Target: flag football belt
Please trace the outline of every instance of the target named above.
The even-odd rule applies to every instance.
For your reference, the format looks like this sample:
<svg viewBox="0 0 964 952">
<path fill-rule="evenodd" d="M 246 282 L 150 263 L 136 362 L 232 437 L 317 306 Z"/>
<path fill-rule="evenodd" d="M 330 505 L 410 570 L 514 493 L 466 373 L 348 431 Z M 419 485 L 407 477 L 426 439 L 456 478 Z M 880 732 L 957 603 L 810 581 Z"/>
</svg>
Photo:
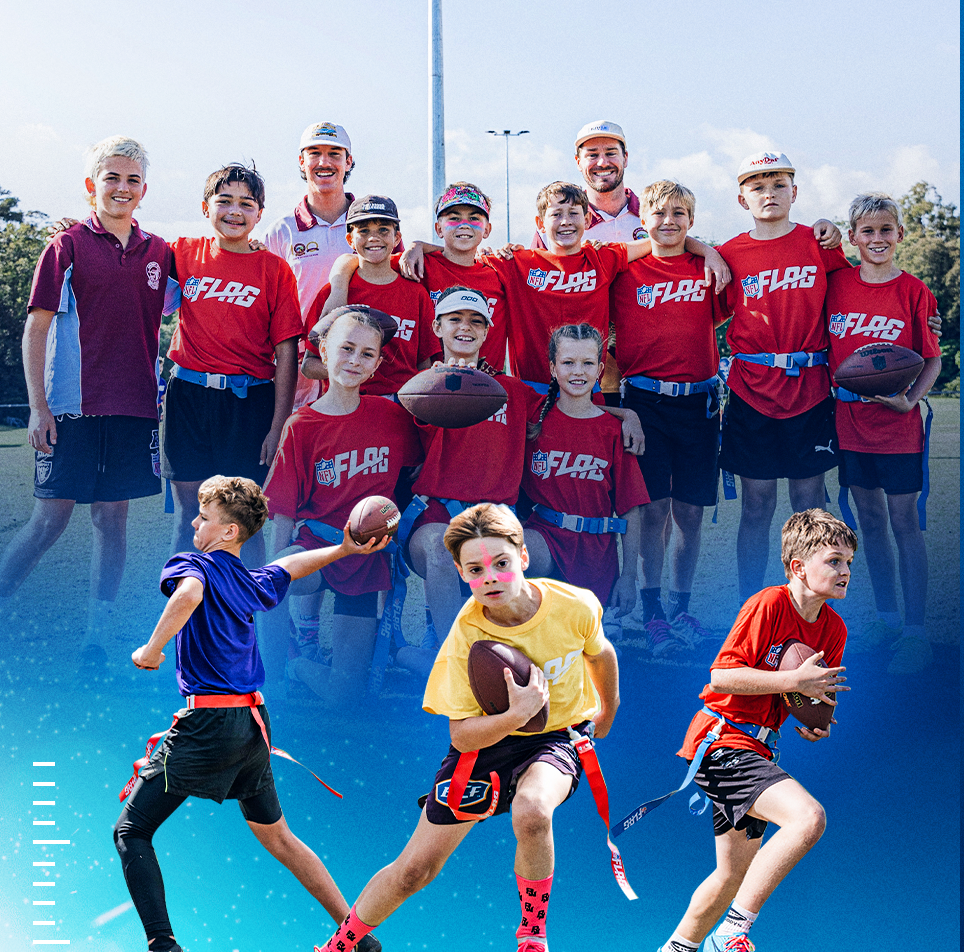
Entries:
<svg viewBox="0 0 964 952">
<path fill-rule="evenodd" d="M 272 746 L 268 737 L 266 727 L 258 709 L 265 701 L 259 691 L 241 695 L 220 694 L 206 695 L 190 695 L 185 698 L 187 709 L 248 707 L 259 728 L 270 753 L 288 760 L 306 769 L 323 786 L 338 798 L 342 798 L 342 794 L 338 793 L 307 767 L 284 750 Z M 154 734 L 148 740 L 144 756 L 133 763 L 134 773 L 125 785 L 119 796 L 121 802 L 125 800 L 134 787 L 141 769 L 147 764 L 158 743 L 178 723 L 179 715 L 175 713 L 171 726 L 165 730 Z"/>
<path fill-rule="evenodd" d="M 540 517 L 554 526 L 578 533 L 583 532 L 595 534 L 606 534 L 610 533 L 623 534 L 627 531 L 627 520 L 609 517 L 587 517 L 559 512 L 539 504 L 534 504 L 533 509 Z"/>
<path fill-rule="evenodd" d="M 592 739 L 593 723 L 589 722 L 587 734 L 581 732 L 578 725 L 565 728 L 578 755 L 592 792 L 598 813 L 607 827 L 607 844 L 611 852 L 611 866 L 618 885 L 628 899 L 635 900 L 637 896 L 628 882 L 620 853 L 609 837 L 609 811 L 608 792 Z M 467 813 L 458 809 L 479 754 L 477 750 L 461 753 L 447 791 L 446 804 L 458 820 L 482 820 L 492 816 L 497 808 L 500 796 L 499 775 L 494 771 L 490 772 L 489 778 L 492 785 L 492 796 L 490 805 L 484 814 Z"/>
<path fill-rule="evenodd" d="M 188 382 L 207 388 L 221 390 L 229 389 L 239 398 L 246 398 L 248 388 L 258 385 L 272 383 L 271 379 L 262 379 L 246 374 L 213 374 L 194 371 L 174 365 L 171 375 Z"/>
<path fill-rule="evenodd" d="M 727 724 L 766 745 L 773 756 L 773 764 L 779 761 L 779 751 L 776 746 L 776 742 L 780 737 L 780 731 L 759 725 L 735 722 L 704 705 L 700 712 L 716 718 L 716 723 L 711 726 L 698 748 L 681 785 L 669 793 L 643 803 L 612 828 L 613 837 L 620 835 L 667 800 L 688 786 L 693 780 L 709 747 L 719 739 L 724 725 Z M 702 795 L 696 792 L 690 799 L 689 808 L 692 815 L 703 815 L 709 804 L 709 798 L 704 796 L 703 806 L 697 807 Z"/>
<path fill-rule="evenodd" d="M 393 641 L 400 647 L 406 644 L 402 628 L 402 619 L 407 591 L 407 581 L 410 571 L 404 560 L 399 543 L 393 538 L 384 551 L 390 555 L 391 584 L 387 594 L 381 620 L 378 625 L 368 685 L 369 696 L 378 697 L 384 677 L 384 672 L 389 660 Z M 296 523 L 295 532 L 304 525 L 317 537 L 333 545 L 340 545 L 344 537 L 343 531 L 319 520 L 305 519 Z"/>
<path fill-rule="evenodd" d="M 401 515 L 396 535 L 399 548 L 403 550 L 409 539 L 415 522 L 421 514 L 427 510 L 430 498 L 427 494 L 414 497 Z M 477 502 L 467 502 L 459 500 L 434 497 L 443 505 L 449 514 L 450 518 L 454 518 L 469 508 L 479 503 Z M 516 506 L 507 506 L 514 514 Z"/>
<path fill-rule="evenodd" d="M 736 353 L 733 358 L 747 362 L 774 368 L 783 369 L 787 376 L 800 376 L 800 368 L 805 368 L 826 365 L 828 361 L 826 351 L 810 352 L 800 352 L 788 353 L 762 353 L 754 354 Z"/>
<path fill-rule="evenodd" d="M 663 396 L 676 397 L 699 393 L 707 393 L 716 391 L 719 379 L 718 374 L 703 381 L 693 382 L 676 382 L 660 380 L 642 375 L 636 375 L 624 378 L 624 382 L 633 388 L 656 393 Z"/>
<path fill-rule="evenodd" d="M 924 422 L 924 441 L 922 455 L 922 488 L 917 501 L 917 505 L 919 526 L 922 531 L 926 530 L 926 505 L 930 490 L 929 469 L 929 461 L 930 439 L 933 416 L 933 410 L 926 396 L 922 401 L 928 407 Z M 838 496 L 838 505 L 844 522 L 856 532 L 857 522 L 849 503 L 849 488 L 845 486 L 840 486 Z M 858 395 L 839 387 L 835 391 L 836 399 L 846 402 L 867 401 Z M 841 396 L 842 392 L 848 396 Z"/>
</svg>

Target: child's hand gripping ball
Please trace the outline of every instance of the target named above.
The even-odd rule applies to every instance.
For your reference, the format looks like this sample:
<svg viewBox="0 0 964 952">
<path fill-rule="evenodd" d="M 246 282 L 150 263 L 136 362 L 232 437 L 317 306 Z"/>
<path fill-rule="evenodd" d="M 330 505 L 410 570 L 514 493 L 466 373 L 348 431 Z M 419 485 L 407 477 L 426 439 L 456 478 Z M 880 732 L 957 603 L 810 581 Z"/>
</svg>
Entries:
<svg viewBox="0 0 964 952">
<path fill-rule="evenodd" d="M 517 685 L 523 686 L 529 683 L 531 660 L 517 648 L 498 642 L 482 640 L 472 644 L 468 660 L 468 673 L 471 690 L 480 707 L 488 714 L 501 714 L 509 709 L 508 690 L 503 669 L 509 668 Z M 542 709 L 518 730 L 527 733 L 537 733 L 544 730 L 549 717 L 549 703 L 548 698 Z"/>
<path fill-rule="evenodd" d="M 808 729 L 818 728 L 824 731 L 829 729 L 835 708 L 831 705 L 797 692 L 787 692 L 780 695 L 787 710 Z M 784 645 L 779 656 L 778 669 L 784 671 L 798 669 L 808 658 L 817 653 L 813 649 L 797 639 L 790 639 Z M 822 659 L 817 662 L 818 666 L 826 668 L 827 666 Z"/>
<path fill-rule="evenodd" d="M 353 540 L 359 545 L 363 545 L 372 539 L 381 539 L 384 535 L 393 536 L 397 530 L 401 516 L 397 507 L 392 500 L 381 496 L 369 496 L 358 502 L 351 512 L 349 519 L 349 532 Z"/>
</svg>

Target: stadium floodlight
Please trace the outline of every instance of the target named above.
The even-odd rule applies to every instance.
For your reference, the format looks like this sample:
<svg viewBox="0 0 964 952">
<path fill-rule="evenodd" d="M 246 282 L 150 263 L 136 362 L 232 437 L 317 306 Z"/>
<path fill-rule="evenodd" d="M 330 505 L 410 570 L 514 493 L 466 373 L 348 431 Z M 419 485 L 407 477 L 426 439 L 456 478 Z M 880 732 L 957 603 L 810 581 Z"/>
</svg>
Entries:
<svg viewBox="0 0 964 952">
<path fill-rule="evenodd" d="M 487 133 L 504 137 L 505 141 L 506 171 L 506 213 L 507 243 L 511 243 L 510 228 L 510 211 L 509 188 L 509 138 L 515 136 L 520 136 L 524 134 L 528 134 L 530 130 L 523 130 L 516 132 L 512 132 L 507 129 L 502 131 L 492 130 L 487 130 Z"/>
</svg>

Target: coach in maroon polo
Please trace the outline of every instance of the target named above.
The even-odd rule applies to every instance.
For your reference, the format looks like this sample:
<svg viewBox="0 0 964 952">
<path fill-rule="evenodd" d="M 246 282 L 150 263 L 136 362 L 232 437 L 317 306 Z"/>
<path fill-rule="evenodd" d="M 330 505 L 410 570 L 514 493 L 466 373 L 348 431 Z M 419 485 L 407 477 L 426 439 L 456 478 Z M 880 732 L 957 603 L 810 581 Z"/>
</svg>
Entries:
<svg viewBox="0 0 964 952">
<path fill-rule="evenodd" d="M 35 506 L 32 514 L 0 558 L 0 603 L 8 600 L 67 526 L 76 502 L 90 504 L 94 532 L 87 634 L 80 659 L 95 672 L 106 658 L 103 640 L 125 567 L 128 500 L 160 492 L 156 367 L 160 324 L 167 294 L 173 309 L 176 283 L 168 286 L 172 257 L 165 241 L 142 231 L 131 217 L 146 189 L 147 152 L 134 140 L 116 136 L 95 145 L 89 153 L 86 186 L 94 209 L 88 219 L 53 237 L 36 266 L 23 339 L 24 366 L 30 409 L 27 439 L 35 451 Z"/>
</svg>

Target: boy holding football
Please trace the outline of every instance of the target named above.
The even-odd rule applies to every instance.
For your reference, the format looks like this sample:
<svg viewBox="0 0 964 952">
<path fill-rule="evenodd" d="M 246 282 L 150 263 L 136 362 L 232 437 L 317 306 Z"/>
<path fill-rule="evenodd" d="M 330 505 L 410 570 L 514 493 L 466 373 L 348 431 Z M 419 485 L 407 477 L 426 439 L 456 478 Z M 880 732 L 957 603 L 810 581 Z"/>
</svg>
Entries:
<svg viewBox="0 0 964 952">
<path fill-rule="evenodd" d="M 788 584 L 764 589 L 745 602 L 711 669 L 711 680 L 702 693 L 703 709 L 694 716 L 678 755 L 692 762 L 701 743 L 711 729 L 719 736 L 706 750 L 694 779 L 712 803 L 717 868 L 697 889 L 681 922 L 659 952 L 695 952 L 706 936 L 705 952 L 753 952 L 748 934 L 764 903 L 783 879 L 819 839 L 825 829 L 824 809 L 801 785 L 776 765 L 776 740 L 788 712 L 779 695 L 791 691 L 834 706 L 836 692 L 848 690 L 840 663 L 846 640 L 846 626 L 827 601 L 845 598 L 858 539 L 847 525 L 819 508 L 793 514 L 782 529 L 782 559 Z M 817 652 L 794 670 L 779 670 L 780 650 L 792 638 Z M 830 735 L 828 729 L 795 727 L 800 736 L 813 743 Z M 761 848 L 762 838 L 770 820 L 780 827 Z M 709 934 L 724 912 L 724 920 Z"/>
<path fill-rule="evenodd" d="M 937 314 L 937 301 L 924 283 L 894 265 L 894 255 L 903 237 L 902 213 L 895 200 L 879 192 L 857 196 L 849 208 L 849 240 L 860 251 L 860 267 L 831 275 L 825 309 L 829 324 L 831 373 L 859 347 L 877 342 L 907 347 L 924 357 L 924 365 L 914 384 L 901 393 L 863 398 L 839 386 L 836 391 L 836 428 L 841 458 L 839 464 L 839 486 L 852 492 L 863 537 L 878 614 L 877 620 L 861 632 L 861 648 L 871 648 L 885 640 L 898 650 L 890 665 L 890 673 L 916 673 L 929 665 L 934 657 L 923 625 L 928 573 L 927 555 L 917 509 L 918 494 L 922 491 L 924 434 L 918 403 L 926 396 L 941 371 L 939 340 L 928 329 L 928 319 Z M 903 632 L 897 598 L 895 563 L 888 530 L 888 522 L 896 543 L 904 603 Z"/>
<path fill-rule="evenodd" d="M 424 709 L 449 717 L 452 744 L 429 793 L 417 828 L 399 857 L 372 878 L 337 931 L 323 948 L 324 952 L 346 952 L 434 877 L 477 821 L 512 808 L 512 825 L 517 839 L 515 870 L 523 916 L 516 934 L 521 952 L 546 952 L 546 916 L 553 876 L 554 858 L 551 821 L 555 808 L 572 795 L 582 768 L 565 729 L 576 724 L 579 734 L 607 735 L 619 704 L 618 669 L 615 652 L 603 634 L 600 603 L 590 592 L 547 579 L 527 580 L 523 574 L 529 563 L 521 525 L 507 507 L 482 503 L 453 518 L 444 541 L 472 595 L 440 650 L 425 692 Z M 509 701 L 507 712 L 485 716 L 469 687 L 468 652 L 477 640 L 495 640 L 522 650 L 532 660 L 528 685 L 519 687 L 508 668 L 504 671 Z M 520 731 L 545 705 L 550 700 L 546 728 L 538 734 Z M 470 774 L 462 789 L 474 792 L 460 798 L 458 785 Z"/>
</svg>

